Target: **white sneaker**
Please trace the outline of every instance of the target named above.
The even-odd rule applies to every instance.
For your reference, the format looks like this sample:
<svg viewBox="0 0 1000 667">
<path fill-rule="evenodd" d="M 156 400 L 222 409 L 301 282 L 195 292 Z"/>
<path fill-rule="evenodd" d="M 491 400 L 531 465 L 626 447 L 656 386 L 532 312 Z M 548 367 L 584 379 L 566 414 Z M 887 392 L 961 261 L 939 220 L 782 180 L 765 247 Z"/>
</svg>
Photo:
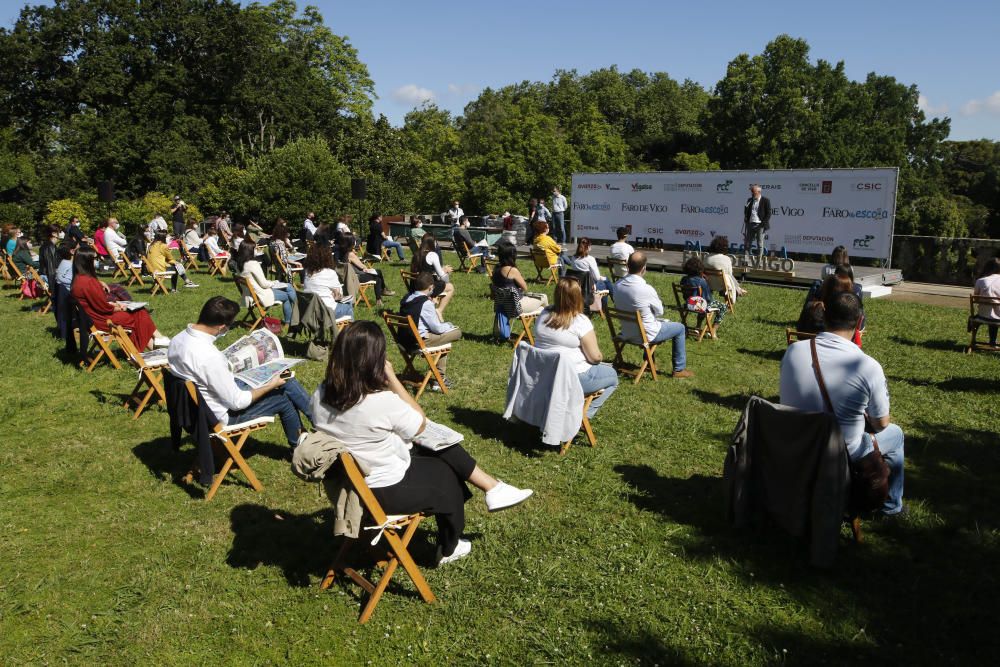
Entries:
<svg viewBox="0 0 1000 667">
<path fill-rule="evenodd" d="M 169 346 L 170 342 L 170 338 L 165 336 L 159 336 L 154 338 L 154 347 L 163 348 Z"/>
<path fill-rule="evenodd" d="M 451 555 L 442 557 L 437 566 L 440 566 L 455 561 L 464 557 L 471 553 L 471 542 L 467 540 L 459 539 L 454 551 Z"/>
<path fill-rule="evenodd" d="M 184 286 L 187 288 L 198 288 L 199 284 L 189 281 L 190 282 L 186 282 Z"/>
<path fill-rule="evenodd" d="M 520 504 L 533 494 L 533 490 L 529 489 L 519 489 L 499 480 L 497 485 L 485 494 L 485 498 L 488 511 L 493 512 L 505 509 Z"/>
</svg>

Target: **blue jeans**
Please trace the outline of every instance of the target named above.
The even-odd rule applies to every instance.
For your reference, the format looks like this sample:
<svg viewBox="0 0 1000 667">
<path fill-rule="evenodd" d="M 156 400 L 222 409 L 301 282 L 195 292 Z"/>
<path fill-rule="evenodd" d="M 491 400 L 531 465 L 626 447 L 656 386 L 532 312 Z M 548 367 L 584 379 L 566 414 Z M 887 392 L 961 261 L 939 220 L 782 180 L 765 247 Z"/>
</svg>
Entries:
<svg viewBox="0 0 1000 667">
<path fill-rule="evenodd" d="M 557 242 L 562 243 L 564 236 L 564 212 L 553 212 L 552 225 L 553 237 Z"/>
<path fill-rule="evenodd" d="M 592 418 L 603 403 L 608 400 L 617 388 L 618 384 L 618 374 L 611 365 L 602 363 L 592 366 L 586 371 L 578 375 L 585 395 L 603 388 L 604 393 L 592 401 L 587 413 L 587 418 Z"/>
<path fill-rule="evenodd" d="M 613 301 L 614 291 L 614 284 L 612 280 L 606 278 L 602 278 L 599 280 L 595 281 L 595 290 L 608 290 L 609 294 L 602 298 L 602 305 L 605 310 L 607 309 L 609 296 Z"/>
<path fill-rule="evenodd" d="M 297 300 L 297 296 L 294 287 L 289 284 L 282 288 L 271 287 L 271 290 L 274 296 L 275 300 L 282 303 L 283 311 L 283 323 L 288 324 L 291 320 L 293 306 Z"/>
<path fill-rule="evenodd" d="M 249 421 L 261 417 L 278 415 L 282 423 L 289 446 L 295 448 L 299 435 L 302 430 L 302 424 L 299 414 L 300 410 L 312 422 L 311 398 L 301 385 L 294 378 L 289 380 L 283 385 L 271 391 L 243 410 L 230 412 L 228 424 L 233 425 Z"/>
<path fill-rule="evenodd" d="M 900 427 L 894 424 L 890 424 L 882 431 L 874 435 L 878 442 L 879 449 L 889 468 L 889 495 L 881 511 L 887 515 L 897 514 L 903 510 L 904 472 L 904 435 Z M 862 440 L 863 448 L 860 450 L 866 452 L 871 450 L 871 434 L 865 433 Z"/>
<path fill-rule="evenodd" d="M 649 341 L 650 345 L 661 343 L 672 338 L 672 355 L 673 371 L 677 371 L 684 370 L 686 366 L 686 327 L 682 324 L 678 322 L 671 322 L 660 320 L 661 327 L 657 335 Z"/>
<path fill-rule="evenodd" d="M 397 254 L 398 260 L 404 260 L 403 248 L 401 244 L 393 240 L 387 240 L 389 239 L 383 241 L 382 246 L 390 249 L 394 248 Z"/>
<path fill-rule="evenodd" d="M 353 303 L 340 303 L 338 302 L 335 309 L 334 314 L 336 320 L 342 317 L 349 316 L 353 317 L 354 312 Z"/>
</svg>

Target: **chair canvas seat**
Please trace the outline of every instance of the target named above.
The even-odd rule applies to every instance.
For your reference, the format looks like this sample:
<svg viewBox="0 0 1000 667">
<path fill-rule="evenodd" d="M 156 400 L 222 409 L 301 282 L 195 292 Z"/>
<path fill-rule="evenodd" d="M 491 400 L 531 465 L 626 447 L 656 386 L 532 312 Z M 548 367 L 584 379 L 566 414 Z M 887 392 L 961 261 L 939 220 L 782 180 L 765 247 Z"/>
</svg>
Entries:
<svg viewBox="0 0 1000 667">
<path fill-rule="evenodd" d="M 234 424 L 228 425 L 222 428 L 222 433 L 230 434 L 244 430 L 244 429 L 257 427 L 263 425 L 274 423 L 275 419 L 273 416 L 264 416 Z"/>
</svg>

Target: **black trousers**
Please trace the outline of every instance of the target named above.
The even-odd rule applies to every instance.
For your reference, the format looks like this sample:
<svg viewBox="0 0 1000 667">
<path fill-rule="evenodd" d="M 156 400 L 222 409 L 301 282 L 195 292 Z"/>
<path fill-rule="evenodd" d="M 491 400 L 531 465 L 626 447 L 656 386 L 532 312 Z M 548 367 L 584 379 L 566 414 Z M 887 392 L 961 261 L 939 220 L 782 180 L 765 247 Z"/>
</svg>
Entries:
<svg viewBox="0 0 1000 667">
<path fill-rule="evenodd" d="M 465 526 L 464 504 L 472 495 L 466 484 L 476 465 L 475 461 L 459 444 L 436 452 L 414 445 L 411 454 L 411 462 L 403 479 L 392 486 L 371 489 L 386 514 L 405 514 L 420 512 L 435 515 L 438 530 L 437 541 L 439 551 L 442 556 L 452 555 Z"/>
</svg>

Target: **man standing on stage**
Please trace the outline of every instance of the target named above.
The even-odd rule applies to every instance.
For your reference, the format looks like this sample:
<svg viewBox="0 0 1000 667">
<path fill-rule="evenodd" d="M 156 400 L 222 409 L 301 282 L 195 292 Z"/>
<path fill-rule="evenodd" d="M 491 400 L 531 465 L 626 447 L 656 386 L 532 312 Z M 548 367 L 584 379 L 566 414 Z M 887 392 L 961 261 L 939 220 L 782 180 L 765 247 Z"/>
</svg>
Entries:
<svg viewBox="0 0 1000 667">
<path fill-rule="evenodd" d="M 772 210 L 770 200 L 766 197 L 761 197 L 761 186 L 753 183 L 750 187 L 751 196 L 746 202 L 744 214 L 744 253 L 749 255 L 753 244 L 756 243 L 758 256 L 764 256 L 764 242 L 765 232 L 769 230 L 769 222 Z"/>
<path fill-rule="evenodd" d="M 564 215 L 567 208 L 567 199 L 561 193 L 558 187 L 553 187 L 552 204 L 553 202 L 552 213 L 553 217 L 552 224 L 555 233 L 554 237 L 557 242 L 562 243 L 563 241 L 565 229 L 564 222 Z"/>
</svg>

